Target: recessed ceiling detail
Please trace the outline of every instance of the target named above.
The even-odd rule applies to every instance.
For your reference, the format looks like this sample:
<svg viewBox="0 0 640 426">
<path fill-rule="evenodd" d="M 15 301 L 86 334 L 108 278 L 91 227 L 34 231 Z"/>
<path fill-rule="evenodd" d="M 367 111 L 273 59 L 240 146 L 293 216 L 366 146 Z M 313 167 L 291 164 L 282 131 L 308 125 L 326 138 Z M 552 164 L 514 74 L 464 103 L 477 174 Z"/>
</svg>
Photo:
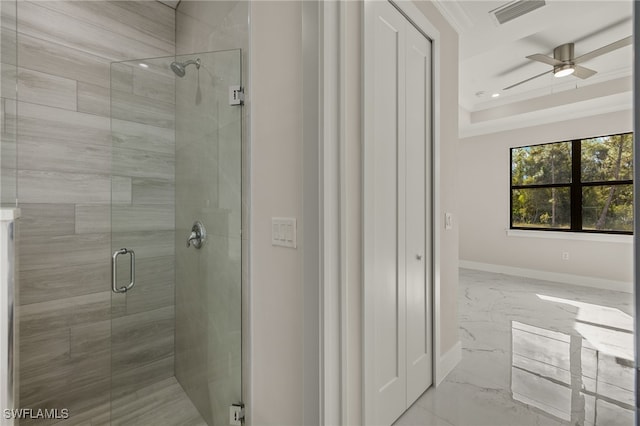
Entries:
<svg viewBox="0 0 640 426">
<path fill-rule="evenodd" d="M 503 25 L 499 25 L 493 13 L 517 2 L 505 0 L 434 0 L 448 20 L 454 16 L 459 39 L 460 75 L 460 100 L 461 134 L 493 131 L 505 120 L 517 120 L 520 126 L 530 119 L 538 124 L 545 120 L 551 120 L 568 115 L 591 113 L 599 108 L 623 110 L 631 108 L 631 86 L 625 86 L 629 92 L 609 96 L 589 90 L 581 90 L 593 85 L 607 89 L 608 81 L 632 77 L 633 53 L 630 45 L 599 54 L 604 47 L 627 38 L 634 30 L 632 22 L 633 0 L 552 1 Z M 554 77 L 554 71 L 562 75 L 562 66 L 570 67 L 572 60 L 588 54 L 578 65 L 586 66 L 598 73 L 585 80 L 573 75 L 561 78 Z M 553 105 L 547 114 L 538 108 L 534 111 L 508 107 L 529 101 L 536 98 L 535 105 Z M 574 42 L 574 55 L 565 55 L 564 48 L 557 52 L 559 64 L 554 56 L 554 48 Z M 503 113 L 508 110 L 510 114 L 477 115 L 479 111 L 505 107 L 497 111 Z M 524 58 L 535 53 L 548 58 L 553 64 Z M 577 103 L 569 94 L 559 95 L 565 91 L 585 94 Z M 545 74 L 505 91 L 506 87 L 541 74 Z M 501 93 L 499 98 L 491 98 L 492 93 Z M 567 106 L 560 106 L 558 102 L 566 102 Z M 478 97 L 477 92 L 486 92 Z M 614 106 L 614 101 L 621 104 Z"/>
<path fill-rule="evenodd" d="M 518 0 L 510 3 L 497 9 L 492 10 L 490 12 L 495 18 L 499 24 L 503 24 L 533 11 L 546 5 L 545 0 Z"/>
</svg>

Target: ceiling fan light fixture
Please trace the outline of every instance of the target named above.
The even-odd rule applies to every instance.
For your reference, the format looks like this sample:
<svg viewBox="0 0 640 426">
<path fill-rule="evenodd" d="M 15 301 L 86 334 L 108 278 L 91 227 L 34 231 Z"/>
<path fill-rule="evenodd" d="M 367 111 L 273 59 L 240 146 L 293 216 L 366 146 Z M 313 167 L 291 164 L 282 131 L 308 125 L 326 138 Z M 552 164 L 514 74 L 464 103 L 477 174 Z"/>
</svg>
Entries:
<svg viewBox="0 0 640 426">
<path fill-rule="evenodd" d="M 560 78 L 563 77 L 570 75 L 574 73 L 575 69 L 574 65 L 570 64 L 567 64 L 563 65 L 554 67 L 554 77 Z"/>
</svg>

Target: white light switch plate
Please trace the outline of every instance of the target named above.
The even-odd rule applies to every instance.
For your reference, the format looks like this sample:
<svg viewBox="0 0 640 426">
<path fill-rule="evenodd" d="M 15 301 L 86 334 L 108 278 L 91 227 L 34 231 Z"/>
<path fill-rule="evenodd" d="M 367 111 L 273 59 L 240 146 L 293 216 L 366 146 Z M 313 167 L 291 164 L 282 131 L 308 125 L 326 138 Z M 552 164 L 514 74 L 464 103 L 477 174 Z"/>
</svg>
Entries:
<svg viewBox="0 0 640 426">
<path fill-rule="evenodd" d="M 445 222 L 444 224 L 445 230 L 451 230 L 453 227 L 453 221 L 452 214 L 450 213 L 445 213 Z"/>
<path fill-rule="evenodd" d="M 297 248 L 297 226 L 295 218 L 274 217 L 272 220 L 272 245 L 277 246 L 293 248 Z"/>
</svg>

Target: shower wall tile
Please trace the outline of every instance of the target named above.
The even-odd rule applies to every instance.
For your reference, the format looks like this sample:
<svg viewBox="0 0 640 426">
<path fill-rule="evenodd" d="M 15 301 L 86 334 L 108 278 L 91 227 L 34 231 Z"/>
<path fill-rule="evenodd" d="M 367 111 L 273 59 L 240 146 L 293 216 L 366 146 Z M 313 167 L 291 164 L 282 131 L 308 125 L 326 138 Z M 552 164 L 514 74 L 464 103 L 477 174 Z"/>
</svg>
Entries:
<svg viewBox="0 0 640 426">
<path fill-rule="evenodd" d="M 174 231 L 120 232 L 113 231 L 112 236 L 112 247 L 137 247 L 136 251 L 136 259 L 170 256 L 174 256 L 175 252 L 175 233 Z"/>
<path fill-rule="evenodd" d="M 54 2 L 45 1 L 38 4 L 60 13 L 65 14 L 85 23 L 122 35 L 135 42 L 164 49 L 171 54 L 173 50 L 174 40 L 173 26 L 174 14 L 159 5 L 146 5 L 142 2 L 121 2 L 117 1 L 105 2 L 83 5 L 73 1 L 65 2 Z M 145 58 L 149 56 L 130 56 L 125 59 Z M 115 42 L 115 46 L 122 48 Z M 148 48 L 144 51 L 149 54 Z"/>
<path fill-rule="evenodd" d="M 111 317 L 113 318 L 120 317 L 126 315 L 126 296 L 123 294 L 118 294 L 112 293 L 111 304 Z M 120 274 L 117 276 L 120 277 Z M 117 281 L 120 282 L 122 281 Z"/>
<path fill-rule="evenodd" d="M 91 356 L 96 352 L 109 352 L 111 348 L 110 346 L 111 334 L 111 320 L 94 322 L 84 325 L 74 326 L 70 328 L 70 351 L 70 355 L 75 358 L 82 358 Z"/>
<path fill-rule="evenodd" d="M 83 204 L 77 204 L 75 207 L 75 234 L 98 233 L 107 233 L 111 232 L 111 220 L 110 207 L 109 205 Z"/>
<path fill-rule="evenodd" d="M 97 175 L 34 170 L 18 170 L 18 195 L 20 202 L 29 203 L 110 203 L 110 179 L 108 175 Z"/>
<path fill-rule="evenodd" d="M 117 119 L 126 120 L 158 127 L 173 129 L 175 120 L 174 113 L 175 109 L 173 103 L 163 102 L 155 99 L 119 91 L 112 89 L 111 102 L 112 112 L 112 117 Z"/>
<path fill-rule="evenodd" d="M 70 355 L 70 334 L 69 329 L 63 328 L 51 332 L 36 334 L 21 338 L 19 349 L 21 353 L 20 364 L 23 370 L 22 379 L 37 376 L 40 370 L 44 369 L 49 365 L 53 365 L 66 361 Z M 47 350 L 41 350 L 45 346 Z"/>
<path fill-rule="evenodd" d="M 109 175 L 111 170 L 111 148 L 105 145 L 69 142 L 50 138 L 45 144 L 41 140 L 24 137 L 20 141 L 20 154 L 18 158 L 18 168 L 25 170 L 36 170 Z"/>
<path fill-rule="evenodd" d="M 248 45 L 248 2 L 227 1 L 207 2 L 188 0 L 183 0 L 179 6 L 176 13 L 177 27 L 176 51 L 178 55 L 194 52 L 216 51 L 241 48 L 245 49 Z"/>
<path fill-rule="evenodd" d="M 174 319 L 174 308 L 171 306 L 150 311 L 123 316 L 112 321 L 112 335 L 111 339 L 112 349 L 112 367 L 115 374 L 121 371 L 134 370 L 139 367 L 165 358 L 173 356 L 173 343 L 175 326 Z"/>
<path fill-rule="evenodd" d="M 132 178 L 132 192 L 133 202 L 136 204 L 173 204 L 175 201 L 175 184 L 173 180 L 150 179 L 144 178 Z"/>
<path fill-rule="evenodd" d="M 93 264 L 110 258 L 110 234 L 89 234 L 41 237 L 23 237 L 20 248 L 21 260 L 21 271 L 46 268 L 54 268 L 63 265 L 81 265 L 89 263 Z"/>
<path fill-rule="evenodd" d="M 101 260 L 97 263 L 90 263 L 79 265 L 64 265 L 43 269 L 24 270 L 20 272 L 20 303 L 24 305 L 61 299 L 82 295 L 102 292 L 109 288 L 111 272 L 110 264 Z"/>
<path fill-rule="evenodd" d="M 175 103 L 174 83 L 175 75 L 167 68 L 156 72 L 146 70 L 139 68 L 133 70 L 133 79 L 132 84 L 133 94 L 146 98 L 160 101 L 171 104 Z"/>
<path fill-rule="evenodd" d="M 40 407 L 54 408 L 63 407 L 68 408 L 71 415 L 75 417 L 76 413 L 82 413 L 109 402 L 110 392 L 108 353 L 99 356 L 89 357 L 82 359 L 71 359 L 63 364 L 51 366 L 40 374 L 47 379 L 42 381 L 39 377 L 31 379 L 25 379 L 20 383 L 28 388 L 21 392 L 21 405 L 28 407 Z M 52 424 L 52 422 L 44 422 L 37 420 L 21 420 L 20 425 L 34 425 Z M 44 399 L 40 395 L 45 395 Z"/>
<path fill-rule="evenodd" d="M 172 55 L 174 47 L 172 43 L 146 34 L 142 29 L 126 27 L 125 31 L 121 25 L 115 25 L 118 29 L 110 29 L 108 25 L 114 23 L 112 19 L 105 19 L 102 24 L 98 25 L 83 20 L 79 17 L 65 14 L 61 9 L 75 3 L 76 11 L 87 11 L 93 5 L 84 5 L 79 2 L 67 1 L 58 2 L 44 1 L 39 2 L 21 1 L 18 5 L 18 24 L 19 32 L 30 36 L 52 41 L 77 50 L 81 50 L 91 54 L 115 61 L 147 57 L 154 57 Z M 107 2 L 95 2 L 94 6 L 101 8 L 108 4 Z M 127 2 L 111 2 L 115 4 Z"/>
<path fill-rule="evenodd" d="M 42 72 L 108 88 L 110 79 L 109 68 L 110 60 L 90 54 L 84 51 L 70 48 L 47 39 L 32 37 L 22 32 L 22 26 L 18 35 L 18 48 L 19 52 L 18 63 L 20 67 Z"/>
<path fill-rule="evenodd" d="M 110 316 L 110 292 L 104 292 L 96 293 L 64 299 L 25 305 L 21 307 L 21 329 L 26 337 L 40 333 L 48 333 L 58 329 L 94 322 L 109 320 Z"/>
<path fill-rule="evenodd" d="M 97 85 L 78 81 L 77 86 L 77 111 L 108 117 L 110 113 L 110 92 L 108 88 Z"/>
<path fill-rule="evenodd" d="M 158 127 L 124 120 L 112 119 L 112 126 L 113 146 L 118 149 L 125 148 L 136 149 L 173 155 L 175 150 L 175 135 L 173 129 Z"/>
<path fill-rule="evenodd" d="M 73 142 L 88 145 L 103 145 L 111 147 L 110 122 L 108 118 L 99 116 L 23 102 L 18 102 L 18 122 L 19 136 L 21 140 L 27 138 L 39 141 L 43 145 L 52 140 L 63 142 Z"/>
<path fill-rule="evenodd" d="M 175 225 L 174 212 L 174 205 L 139 205 L 135 204 L 130 206 L 118 205 L 112 206 L 112 218 L 113 216 L 112 227 L 114 232 L 143 231 L 173 230 Z"/>
<path fill-rule="evenodd" d="M 77 106 L 77 81 L 23 68 L 18 68 L 17 81 L 21 99 L 23 102 L 27 102 L 72 110 L 76 110 Z"/>
<path fill-rule="evenodd" d="M 175 260 L 173 256 L 168 256 L 139 260 L 136 265 L 137 276 L 136 285 L 138 291 L 132 292 L 126 294 L 126 315 L 134 314 L 151 311 L 161 308 L 172 306 L 174 305 L 174 276 Z"/>
<path fill-rule="evenodd" d="M 111 202 L 114 204 L 130 204 L 132 201 L 132 179 L 129 177 L 118 176 L 112 175 L 111 180 Z"/>
<path fill-rule="evenodd" d="M 75 215 L 74 206 L 69 204 L 21 204 L 21 213 L 20 234 L 22 238 L 29 237 L 39 238 L 43 236 L 57 236 L 73 234 L 75 226 L 74 221 Z"/>
<path fill-rule="evenodd" d="M 175 55 L 175 11 L 155 1 L 64 1 L 20 1 L 18 7 L 18 165 L 18 196 L 23 212 L 21 222 L 24 228 L 20 238 L 20 321 L 22 368 L 21 405 L 33 408 L 68 407 L 73 415 L 67 423 L 108 424 L 111 392 L 111 338 L 122 352 L 114 379 L 115 393 L 120 395 L 173 376 L 174 260 L 175 231 L 173 226 L 175 158 L 173 77 L 164 61 L 144 75 L 141 68 L 112 62 Z M 111 293 L 111 245 L 136 248 L 138 265 L 137 290 L 125 296 Z M 111 236 L 111 202 L 124 232 Z M 119 282 L 127 281 L 128 265 L 124 258 L 120 262 Z M 120 318 L 121 333 L 112 336 L 111 318 Z M 112 94 L 115 108 L 112 134 L 111 109 Z"/>
<path fill-rule="evenodd" d="M 154 178 L 168 180 L 173 180 L 175 176 L 175 156 L 172 154 L 167 154 L 135 149 L 113 148 L 112 155 L 112 170 L 114 174 L 129 176 L 136 178 Z"/>
</svg>

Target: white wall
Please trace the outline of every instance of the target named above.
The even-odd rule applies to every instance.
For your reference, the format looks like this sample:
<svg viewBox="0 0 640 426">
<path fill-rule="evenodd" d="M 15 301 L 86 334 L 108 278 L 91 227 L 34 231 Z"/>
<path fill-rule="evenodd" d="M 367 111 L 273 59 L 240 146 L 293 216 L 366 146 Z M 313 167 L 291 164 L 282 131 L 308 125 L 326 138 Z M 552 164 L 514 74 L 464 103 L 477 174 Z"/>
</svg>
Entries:
<svg viewBox="0 0 640 426">
<path fill-rule="evenodd" d="M 302 206 L 302 36 L 301 3 L 296 1 L 256 1 L 251 3 L 251 137 L 251 285 L 250 327 L 251 338 L 250 373 L 251 389 L 249 420 L 252 425 L 302 425 L 303 298 L 301 245 L 298 250 L 271 246 L 271 216 L 298 217 L 298 229 L 302 228 L 301 218 Z"/>
<path fill-rule="evenodd" d="M 440 151 L 435 168 L 439 178 L 439 198 L 435 202 L 440 208 L 435 214 L 435 223 L 441 230 L 441 238 L 439 248 L 439 265 L 433 265 L 440 276 L 440 304 L 439 308 L 440 336 L 440 354 L 435 354 L 442 357 L 458 343 L 458 275 L 459 235 L 458 217 L 460 209 L 457 179 L 457 172 L 459 145 L 458 130 L 458 115 L 459 111 L 458 98 L 458 69 L 459 65 L 458 50 L 458 35 L 431 2 L 413 1 L 440 33 L 440 109 L 439 113 L 440 121 L 434 124 L 439 127 L 440 141 Z M 453 229 L 444 231 L 444 219 L 445 211 L 453 215 Z"/>
<path fill-rule="evenodd" d="M 542 271 L 554 274 L 566 274 L 601 279 L 603 283 L 610 282 L 623 284 L 632 282 L 633 266 L 631 237 L 627 238 L 628 242 L 608 242 L 507 236 L 505 231 L 509 226 L 509 183 L 510 179 L 509 148 L 519 146 L 632 131 L 632 111 L 628 110 L 584 118 L 460 139 L 458 170 L 460 210 L 460 261 L 476 262 Z M 561 252 L 570 252 L 570 261 L 562 261 Z"/>
</svg>

